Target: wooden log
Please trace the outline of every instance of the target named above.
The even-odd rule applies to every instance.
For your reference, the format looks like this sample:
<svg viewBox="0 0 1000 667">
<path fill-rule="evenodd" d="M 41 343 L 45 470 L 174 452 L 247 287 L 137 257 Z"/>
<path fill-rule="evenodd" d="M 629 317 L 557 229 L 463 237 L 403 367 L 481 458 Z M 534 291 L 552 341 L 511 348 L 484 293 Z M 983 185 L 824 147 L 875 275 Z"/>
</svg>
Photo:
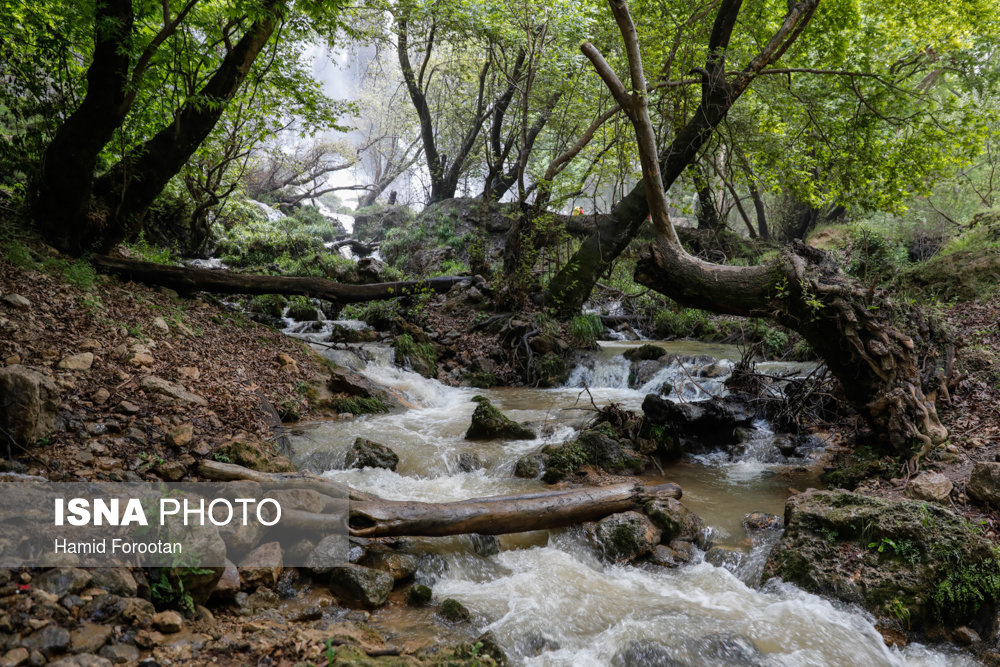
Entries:
<svg viewBox="0 0 1000 667">
<path fill-rule="evenodd" d="M 342 484 L 308 472 L 284 473 L 269 473 L 257 471 L 239 465 L 204 459 L 198 463 L 199 474 L 212 481 L 254 481 L 273 489 L 308 489 L 333 499 L 346 497 L 353 501 L 377 501 L 381 500 L 378 496 L 354 489 Z"/>
<path fill-rule="evenodd" d="M 275 276 L 235 273 L 230 271 L 171 266 L 111 256 L 94 256 L 93 263 L 100 269 L 118 274 L 135 281 L 158 286 L 162 286 L 185 292 L 202 291 L 225 294 L 273 294 L 300 295 L 323 299 L 336 304 L 346 304 L 393 298 L 423 291 L 445 292 L 468 277 L 441 277 L 418 281 L 402 281 L 361 285 L 344 284 L 322 278 Z"/>
<path fill-rule="evenodd" d="M 382 500 L 351 503 L 349 522 L 351 535 L 363 537 L 407 536 L 440 536 L 473 533 L 494 535 L 557 528 L 600 519 L 615 513 L 641 509 L 647 500 L 659 497 L 681 498 L 681 488 L 674 484 L 650 485 L 629 482 L 602 487 L 593 487 L 536 493 L 519 496 L 500 496 L 445 503 Z"/>
</svg>

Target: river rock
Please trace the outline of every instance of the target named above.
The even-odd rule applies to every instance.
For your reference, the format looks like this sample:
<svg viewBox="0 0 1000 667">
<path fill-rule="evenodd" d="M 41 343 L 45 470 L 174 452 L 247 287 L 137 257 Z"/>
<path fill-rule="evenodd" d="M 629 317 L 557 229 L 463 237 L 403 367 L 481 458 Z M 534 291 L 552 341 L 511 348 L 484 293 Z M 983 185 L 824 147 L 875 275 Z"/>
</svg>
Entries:
<svg viewBox="0 0 1000 667">
<path fill-rule="evenodd" d="M 652 554 L 661 537 L 661 530 L 652 523 L 649 518 L 638 512 L 630 511 L 609 516 L 594 524 L 587 524 L 592 539 L 601 550 L 605 559 L 614 562 L 629 562 Z"/>
<path fill-rule="evenodd" d="M 295 467 L 288 458 L 279 454 L 273 444 L 246 437 L 231 440 L 217 449 L 215 455 L 227 457 L 230 462 L 239 465 L 263 472 L 295 472 Z"/>
<path fill-rule="evenodd" d="M 34 577 L 32 581 L 32 586 L 52 594 L 59 598 L 69 594 L 78 593 L 86 588 L 90 583 L 92 578 L 90 573 L 86 570 L 77 568 L 56 568 L 46 571 Z"/>
<path fill-rule="evenodd" d="M 345 462 L 347 468 L 363 468 L 367 467 L 388 469 L 395 471 L 399 462 L 399 458 L 393 450 L 384 445 L 358 436 L 347 454 Z"/>
<path fill-rule="evenodd" d="M 101 649 L 99 655 L 109 660 L 112 664 L 121 665 L 129 664 L 130 665 L 137 664 L 140 656 L 138 648 L 130 644 L 115 644 L 105 646 Z"/>
<path fill-rule="evenodd" d="M 906 486 L 907 491 L 913 498 L 943 503 L 947 501 L 953 488 L 951 480 L 943 474 L 934 472 L 924 472 L 908 482 Z"/>
<path fill-rule="evenodd" d="M 613 474 L 636 474 L 642 471 L 649 460 L 631 448 L 631 442 L 626 439 L 619 439 L 609 435 L 610 429 L 595 428 L 586 430 L 580 433 L 575 442 L 587 462 Z"/>
<path fill-rule="evenodd" d="M 210 598 L 214 600 L 218 599 L 225 600 L 232 599 L 240 590 L 240 574 L 235 564 L 227 559 L 223 573 L 217 582 Z"/>
<path fill-rule="evenodd" d="M 471 612 L 460 602 L 452 598 L 448 598 L 442 601 L 438 611 L 438 615 L 447 620 L 453 622 L 462 622 L 471 620 Z"/>
<path fill-rule="evenodd" d="M 767 513 L 759 511 L 747 513 L 744 518 L 742 524 L 745 531 L 749 536 L 760 532 L 780 530 L 783 526 L 783 518 L 777 515 Z"/>
<path fill-rule="evenodd" d="M 168 634 L 178 633 L 183 628 L 184 620 L 179 612 L 172 610 L 167 610 L 155 614 L 152 620 L 154 627 L 161 632 Z"/>
<path fill-rule="evenodd" d="M 48 667 L 112 667 L 112 662 L 106 658 L 91 654 L 80 654 L 60 658 L 54 661 L 48 663 Z M 19 665 L 24 663 L 15 663 Z"/>
<path fill-rule="evenodd" d="M 650 640 L 632 640 L 613 657 L 611 663 L 611 667 L 683 667 L 685 663 L 673 658 L 671 652 L 666 646 Z"/>
<path fill-rule="evenodd" d="M 127 597 L 134 597 L 138 590 L 138 585 L 132 573 L 127 568 L 102 568 L 89 571 L 91 575 L 90 585 L 104 590 L 110 593 Z"/>
<path fill-rule="evenodd" d="M 966 488 L 969 496 L 1000 509 L 1000 462 L 976 462 Z"/>
<path fill-rule="evenodd" d="M 413 577 L 418 568 L 419 560 L 417 556 L 396 551 L 376 545 L 366 551 L 365 555 L 360 559 L 359 564 L 363 566 L 372 568 L 390 574 L 396 582 L 404 581 Z"/>
<path fill-rule="evenodd" d="M 684 540 L 695 543 L 701 548 L 706 549 L 708 545 L 704 521 L 696 514 L 683 505 L 679 500 L 672 498 L 664 498 L 648 501 L 644 507 L 645 513 L 655 526 L 662 531 L 662 540 L 667 543 L 673 540 Z"/>
<path fill-rule="evenodd" d="M 50 658 L 54 655 L 65 653 L 69 648 L 71 636 L 68 630 L 53 623 L 50 623 L 41 629 L 34 632 L 22 640 L 22 646 L 30 651 L 35 649 Z"/>
<path fill-rule="evenodd" d="M 20 444 L 30 446 L 54 432 L 60 425 L 59 413 L 61 404 L 61 396 L 58 388 L 53 381 L 38 371 L 26 366 L 16 364 L 0 368 L 0 426 Z"/>
<path fill-rule="evenodd" d="M 338 599 L 338 603 L 351 607 L 359 607 L 367 609 L 375 609 L 385 604 L 393 587 L 394 579 L 390 574 L 354 564 L 347 564 L 333 567 L 330 574 L 330 589 Z"/>
<path fill-rule="evenodd" d="M 240 563 L 240 579 L 243 588 L 251 589 L 260 586 L 274 587 L 283 570 L 282 550 L 280 543 L 275 541 L 262 544 L 249 553 Z"/>
<path fill-rule="evenodd" d="M 996 574 L 1000 564 L 990 542 L 972 530 L 960 516 L 934 503 L 886 500 L 842 491 L 811 491 L 791 496 L 786 503 L 784 533 L 767 560 L 764 577 L 778 576 L 807 590 L 862 605 L 878 617 L 904 619 L 915 632 L 935 623 L 950 627 L 966 624 L 983 626 L 993 618 L 1000 595 Z"/>
<path fill-rule="evenodd" d="M 623 353 L 624 358 L 633 362 L 653 360 L 659 359 L 667 354 L 666 350 L 659 346 L 647 343 L 640 346 L 632 348 Z"/>
<path fill-rule="evenodd" d="M 534 431 L 510 419 L 491 404 L 489 400 L 482 396 L 476 396 L 472 400 L 478 404 L 472 416 L 471 424 L 465 435 L 465 439 L 472 440 L 507 439 L 534 439 L 536 435 Z"/>
<path fill-rule="evenodd" d="M 70 637 L 70 651 L 74 653 L 96 653 L 101 647 L 105 645 L 111 636 L 113 628 L 107 625 L 96 624 L 92 623 L 83 623 L 72 631 Z"/>
<path fill-rule="evenodd" d="M 385 403 L 387 407 L 399 406 L 399 402 L 392 398 L 385 390 L 363 376 L 359 374 L 339 369 L 333 369 L 327 381 L 327 387 L 333 394 L 347 394 L 358 397 L 367 398 L 377 398 Z"/>
<path fill-rule="evenodd" d="M 739 429 L 752 426 L 756 416 L 745 397 L 740 394 L 732 394 L 704 401 L 675 403 L 655 394 L 648 394 L 643 401 L 642 410 L 649 424 L 659 427 L 676 437 L 681 452 L 662 452 L 677 455 L 684 451 L 691 452 L 708 451 L 740 443 Z"/>
<path fill-rule="evenodd" d="M 544 455 L 536 454 L 523 457 L 517 460 L 514 470 L 514 476 L 519 478 L 530 479 L 535 479 L 541 474 L 546 458 Z"/>
<path fill-rule="evenodd" d="M 316 576 L 324 576 L 330 574 L 335 566 L 348 560 L 349 554 L 348 540 L 342 536 L 334 535 L 328 535 L 321 540 L 307 557 L 304 564 L 305 569 Z"/>
<path fill-rule="evenodd" d="M 315 321 L 319 319 L 319 313 L 316 307 L 310 303 L 295 302 L 290 305 L 286 313 L 287 317 L 296 321 Z"/>
<path fill-rule="evenodd" d="M 422 606 L 428 604 L 432 598 L 432 591 L 430 587 L 422 584 L 414 584 L 408 589 L 406 599 L 408 604 L 412 606 Z"/>
<path fill-rule="evenodd" d="M 333 324 L 329 335 L 326 341 L 334 343 L 355 343 L 374 342 L 378 340 L 378 336 L 377 332 L 370 328 L 357 329 L 337 324 Z"/>
<path fill-rule="evenodd" d="M 469 452 L 464 452 L 459 455 L 457 463 L 459 470 L 466 472 L 471 472 L 485 467 L 485 465 L 477 454 Z"/>
<path fill-rule="evenodd" d="M 357 266 L 358 277 L 364 282 L 379 282 L 383 273 L 387 267 L 386 263 L 373 256 L 369 256 L 358 259 Z"/>
<path fill-rule="evenodd" d="M 143 378 L 140 382 L 140 387 L 145 391 L 152 394 L 162 396 L 182 403 L 203 406 L 207 405 L 207 401 L 202 397 L 188 391 L 182 386 L 159 377 L 150 375 Z"/>
</svg>

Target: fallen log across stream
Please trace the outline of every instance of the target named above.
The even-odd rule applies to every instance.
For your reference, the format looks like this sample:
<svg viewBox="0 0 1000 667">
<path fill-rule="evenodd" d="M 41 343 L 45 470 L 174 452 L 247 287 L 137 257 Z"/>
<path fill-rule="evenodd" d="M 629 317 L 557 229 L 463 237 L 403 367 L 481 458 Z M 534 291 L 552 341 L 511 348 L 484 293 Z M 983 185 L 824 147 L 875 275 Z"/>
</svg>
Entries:
<svg viewBox="0 0 1000 667">
<path fill-rule="evenodd" d="M 286 488 L 306 488 L 322 493 L 336 491 L 341 496 L 350 495 L 349 522 L 350 535 L 359 537 L 442 536 L 473 533 L 494 535 L 557 528 L 601 519 L 612 514 L 642 509 L 649 500 L 682 497 L 681 487 L 671 482 L 657 485 L 629 482 L 606 486 L 544 491 L 530 494 L 498 496 L 439 503 L 387 500 L 340 485 L 316 475 L 305 473 L 287 474 L 258 472 L 234 465 L 205 460 L 200 463 L 199 471 L 204 477 L 215 480 L 250 480 Z M 336 530 L 342 526 L 342 519 L 320 513 L 289 510 L 283 513 L 283 525 L 315 531 Z"/>
<path fill-rule="evenodd" d="M 181 292 L 203 291 L 224 294 L 270 294 L 299 295 L 323 299 L 338 304 L 346 304 L 393 298 L 429 290 L 442 293 L 469 277 L 440 277 L 417 281 L 404 281 L 368 284 L 345 284 L 322 278 L 277 276 L 235 273 L 231 271 L 202 269 L 164 265 L 121 257 L 95 256 L 92 261 L 101 270 L 115 273 L 137 282 L 174 289 Z"/>
</svg>

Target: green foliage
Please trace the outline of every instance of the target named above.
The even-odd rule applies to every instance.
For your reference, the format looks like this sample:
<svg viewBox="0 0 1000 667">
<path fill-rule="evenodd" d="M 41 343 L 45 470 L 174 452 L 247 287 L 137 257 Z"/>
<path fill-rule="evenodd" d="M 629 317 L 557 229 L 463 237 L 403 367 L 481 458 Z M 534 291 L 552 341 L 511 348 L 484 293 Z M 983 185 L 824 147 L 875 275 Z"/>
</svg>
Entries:
<svg viewBox="0 0 1000 667">
<path fill-rule="evenodd" d="M 373 328 L 380 331 L 386 331 L 392 327 L 396 319 L 401 316 L 400 307 L 396 300 L 369 301 L 361 304 L 348 304 L 341 311 L 340 316 L 345 319 L 354 319 L 364 321 Z"/>
<path fill-rule="evenodd" d="M 931 597 L 935 615 L 941 621 L 952 625 L 971 620 L 980 610 L 994 606 L 1000 598 L 1000 558 L 994 558 L 971 565 L 962 563 L 951 569 L 937 585 Z"/>
<path fill-rule="evenodd" d="M 150 585 L 150 592 L 152 600 L 158 607 L 173 606 L 179 607 L 187 616 L 195 616 L 195 603 L 190 594 L 184 587 L 184 579 L 189 576 L 198 576 L 210 574 L 213 570 L 203 568 L 191 567 L 177 567 L 173 568 L 161 568 L 159 580 Z"/>
<path fill-rule="evenodd" d="M 550 484 L 558 482 L 574 472 L 580 467 L 588 463 L 588 459 L 585 453 L 577 443 L 574 441 L 560 446 L 548 446 L 541 451 L 547 456 L 545 471 L 542 477 L 543 481 Z"/>
<path fill-rule="evenodd" d="M 656 337 L 662 339 L 685 338 L 697 337 L 705 331 L 709 324 L 709 320 L 707 315 L 703 310 L 683 308 L 675 310 L 665 307 L 657 312 L 653 320 L 653 329 Z"/>
<path fill-rule="evenodd" d="M 393 346 L 397 361 L 404 360 L 416 366 L 413 361 L 420 360 L 426 365 L 426 368 L 435 368 L 437 361 L 437 354 L 436 349 L 432 343 L 419 343 L 414 340 L 410 334 L 401 334 L 395 338 Z"/>
<path fill-rule="evenodd" d="M 846 272 L 866 283 L 878 282 L 892 276 L 909 263 L 907 250 L 900 242 L 889 240 L 886 236 L 864 225 L 857 225 L 851 231 L 848 251 L 849 261 Z"/>
<path fill-rule="evenodd" d="M 146 240 L 144 233 L 140 233 L 138 237 L 133 241 L 127 241 L 122 244 L 131 254 L 142 260 L 159 264 L 176 265 L 181 265 L 175 248 L 168 248 L 152 244 Z"/>
<path fill-rule="evenodd" d="M 356 415 L 384 413 L 389 411 L 388 405 L 381 399 L 377 397 L 348 397 L 335 399 L 331 400 L 331 406 L 337 413 L 348 413 Z"/>
<path fill-rule="evenodd" d="M 596 346 L 596 342 L 604 331 L 604 326 L 598 314 L 589 313 L 575 316 L 570 322 L 568 326 L 568 334 L 572 343 L 578 347 L 585 348 L 591 348 Z"/>
</svg>

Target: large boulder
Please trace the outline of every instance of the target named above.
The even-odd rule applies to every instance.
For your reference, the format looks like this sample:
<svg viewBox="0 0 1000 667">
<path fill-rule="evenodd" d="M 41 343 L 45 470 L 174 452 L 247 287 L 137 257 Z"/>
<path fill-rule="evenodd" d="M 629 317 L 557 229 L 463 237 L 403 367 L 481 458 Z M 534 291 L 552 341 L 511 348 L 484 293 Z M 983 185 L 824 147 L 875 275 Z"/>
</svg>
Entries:
<svg viewBox="0 0 1000 667">
<path fill-rule="evenodd" d="M 53 381 L 38 371 L 26 366 L 15 364 L 0 369 L 0 426 L 20 444 L 29 446 L 48 436 L 59 428 L 60 422 L 59 412 L 61 401 L 59 390 Z"/>
<path fill-rule="evenodd" d="M 358 436 L 347 454 L 345 463 L 347 468 L 363 468 L 367 467 L 382 468 L 395 471 L 400 459 L 393 450 L 384 445 Z"/>
<path fill-rule="evenodd" d="M 330 575 L 330 588 L 340 604 L 351 607 L 359 607 L 367 609 L 374 609 L 385 604 L 394 584 L 394 577 L 389 573 L 353 564 L 346 564 L 332 568 Z"/>
<path fill-rule="evenodd" d="M 934 503 L 886 500 L 842 491 L 811 491 L 789 497 L 785 508 L 785 531 L 767 560 L 764 577 L 779 577 L 815 593 L 828 595 L 864 606 L 884 624 L 917 631 L 932 625 L 986 627 L 995 616 L 1000 596 L 1000 561 L 991 543 L 976 532 L 960 516 Z"/>
<path fill-rule="evenodd" d="M 661 532 L 648 517 L 638 512 L 630 511 L 611 515 L 588 527 L 591 538 L 600 549 L 604 558 L 612 562 L 630 562 L 652 554 L 661 540 Z"/>
<path fill-rule="evenodd" d="M 473 414 L 470 426 L 466 433 L 465 438 L 469 440 L 510 439 L 533 439 L 537 436 L 533 430 L 510 419 L 490 403 L 489 399 L 482 396 L 476 396 L 472 400 L 478 404 Z"/>
<path fill-rule="evenodd" d="M 976 462 L 974 466 L 967 487 L 967 493 L 974 498 L 1000 509 L 1000 462 Z"/>
<path fill-rule="evenodd" d="M 679 451 L 661 453 L 674 456 L 682 452 L 700 452 L 735 445 L 740 442 L 740 430 L 752 426 L 757 416 L 743 395 L 735 394 L 703 401 L 676 403 L 655 394 L 648 394 L 643 401 L 642 410 L 650 428 L 660 428 L 676 440 Z"/>
<path fill-rule="evenodd" d="M 694 543 L 704 550 L 708 547 L 708 537 L 704 521 L 696 514 L 689 509 L 678 500 L 673 498 L 657 498 L 646 503 L 644 511 L 654 525 L 662 531 L 662 541 L 667 542 L 674 540 L 682 540 Z"/>
</svg>

